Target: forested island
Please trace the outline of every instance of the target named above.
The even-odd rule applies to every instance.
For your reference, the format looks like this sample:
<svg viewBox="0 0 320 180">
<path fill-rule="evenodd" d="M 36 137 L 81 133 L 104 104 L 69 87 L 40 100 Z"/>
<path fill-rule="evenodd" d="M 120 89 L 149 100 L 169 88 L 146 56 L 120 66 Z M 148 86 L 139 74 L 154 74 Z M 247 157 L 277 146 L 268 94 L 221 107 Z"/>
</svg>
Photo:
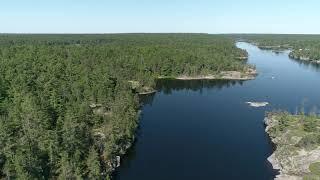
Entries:
<svg viewBox="0 0 320 180">
<path fill-rule="evenodd" d="M 0 165 L 2 178 L 13 179 L 109 179 L 114 169 L 120 165 L 120 157 L 124 155 L 134 142 L 140 108 L 138 95 L 153 92 L 158 77 L 195 77 L 232 78 L 229 73 L 236 73 L 237 79 L 245 79 L 246 75 L 255 73 L 251 66 L 246 64 L 247 53 L 243 50 L 237 48 L 232 38 L 220 35 L 196 34 L 133 34 L 77 35 L 36 35 L 2 34 L 0 39 Z"/>
<path fill-rule="evenodd" d="M 320 117 L 315 114 L 306 115 L 302 113 L 297 115 L 293 115 L 286 112 L 270 112 L 265 119 L 266 131 L 269 135 L 276 148 L 275 152 L 269 157 L 269 160 L 272 164 L 274 169 L 280 170 L 280 173 L 276 179 L 296 179 L 313 180 L 320 179 Z"/>
<path fill-rule="evenodd" d="M 252 43 L 256 45 L 261 49 L 278 51 L 287 50 L 291 50 L 289 57 L 294 59 L 306 61 L 316 63 L 320 63 L 320 35 L 288 35 L 282 34 L 284 35 L 264 34 L 259 35 L 249 34 L 244 34 L 242 35 L 233 35 L 233 37 Z"/>
</svg>

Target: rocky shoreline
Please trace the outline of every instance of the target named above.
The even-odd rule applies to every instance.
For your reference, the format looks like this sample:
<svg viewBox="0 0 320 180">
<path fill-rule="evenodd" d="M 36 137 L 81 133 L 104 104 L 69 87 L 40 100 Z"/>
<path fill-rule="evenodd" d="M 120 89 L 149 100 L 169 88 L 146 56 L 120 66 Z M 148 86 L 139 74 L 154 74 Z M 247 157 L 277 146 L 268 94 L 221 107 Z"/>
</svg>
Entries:
<svg viewBox="0 0 320 180">
<path fill-rule="evenodd" d="M 217 74 L 213 75 L 213 74 L 197 76 L 190 76 L 182 75 L 174 78 L 174 79 L 181 80 L 213 80 L 217 79 L 222 80 L 254 80 L 257 75 L 258 74 L 256 70 L 251 68 L 244 72 L 236 71 L 223 71 Z"/>
<path fill-rule="evenodd" d="M 106 141 L 107 135 L 100 129 L 98 128 L 93 130 L 94 140 L 97 145 L 100 149 L 100 154 L 99 155 L 101 159 L 99 160 L 102 162 L 104 171 L 103 169 L 102 175 L 107 179 L 108 175 L 115 171 L 120 165 L 121 163 L 121 157 L 125 155 L 128 149 L 133 145 L 135 139 L 134 135 L 133 138 L 129 138 L 125 139 L 123 143 L 114 146 L 116 150 L 117 148 L 117 152 L 115 154 L 111 155 L 110 155 L 107 159 L 103 153 L 103 149 L 105 148 L 104 142 Z M 102 104 L 91 103 L 89 106 L 92 111 L 93 115 L 100 116 L 111 117 L 113 114 L 110 108 L 105 106 Z M 136 112 L 139 114 L 140 112 L 141 111 Z"/>
<path fill-rule="evenodd" d="M 306 116 L 298 115 L 294 115 L 283 113 L 275 113 L 271 114 L 268 114 L 264 121 L 266 127 L 266 131 L 271 139 L 272 143 L 276 146 L 276 149 L 272 155 L 267 159 L 272 165 L 275 170 L 279 170 L 279 174 L 274 178 L 277 180 L 291 180 L 314 179 L 320 179 L 320 176 L 314 172 L 310 171 L 310 167 L 320 162 L 320 146 L 317 144 L 313 145 L 311 148 L 304 144 L 310 140 L 306 140 L 309 136 L 314 134 L 311 132 L 307 132 L 303 130 L 303 125 L 299 122 Z"/>
<path fill-rule="evenodd" d="M 130 80 L 132 81 L 127 81 L 130 83 L 132 90 L 134 90 L 137 94 L 142 95 L 146 95 L 156 93 L 156 90 L 152 87 L 141 84 L 139 81 Z"/>
<path fill-rule="evenodd" d="M 295 55 L 295 54 L 291 52 L 289 55 L 290 58 L 297 60 L 309 62 L 313 63 L 320 64 L 320 60 L 318 59 L 313 59 L 307 56 L 303 56 Z"/>
<path fill-rule="evenodd" d="M 167 79 L 186 80 L 253 80 L 258 74 L 256 70 L 257 69 L 249 68 L 244 72 L 236 71 L 223 71 L 217 74 L 213 74 L 194 76 L 182 75 L 174 77 L 159 76 L 158 79 Z M 140 85 L 142 84 L 140 82 L 131 80 L 132 81 L 128 81 L 131 85 L 133 90 L 136 91 L 137 94 L 141 95 L 145 95 L 152 94 L 158 92 L 152 87 Z"/>
<path fill-rule="evenodd" d="M 236 59 L 241 60 L 248 60 L 248 56 L 238 56 L 240 57 L 236 57 Z"/>
<path fill-rule="evenodd" d="M 313 58 L 308 55 L 308 53 L 301 53 L 307 50 L 303 49 L 295 49 L 291 46 L 287 44 L 285 45 L 266 46 L 264 46 L 258 44 L 254 44 L 257 45 L 259 49 L 266 50 L 280 51 L 287 50 L 291 50 L 291 51 L 288 56 L 289 56 L 289 58 L 297 60 L 309 62 L 313 63 L 320 64 L 320 59 Z"/>
<path fill-rule="evenodd" d="M 257 46 L 258 46 L 259 49 L 264 50 L 269 50 L 280 51 L 289 50 L 293 48 L 291 46 L 287 44 L 283 45 L 269 45 L 271 46 L 264 45 L 260 45 L 257 43 L 252 43 L 255 44 Z"/>
</svg>

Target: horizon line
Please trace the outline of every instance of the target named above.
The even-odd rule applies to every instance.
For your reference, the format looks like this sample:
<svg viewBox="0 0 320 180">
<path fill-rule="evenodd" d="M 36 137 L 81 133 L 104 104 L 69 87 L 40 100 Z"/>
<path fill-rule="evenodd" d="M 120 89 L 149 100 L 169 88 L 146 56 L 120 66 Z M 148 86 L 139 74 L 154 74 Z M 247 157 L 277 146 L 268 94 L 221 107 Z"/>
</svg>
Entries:
<svg viewBox="0 0 320 180">
<path fill-rule="evenodd" d="M 214 33 L 196 32 L 116 32 L 96 33 L 89 33 L 83 32 L 79 33 L 75 32 L 68 33 L 70 32 L 63 33 L 65 32 L 42 32 L 38 33 L 28 32 L 0 32 L 0 35 L 107 35 L 126 34 L 199 34 L 218 35 L 320 35 L 320 33 L 253 33 L 255 32 L 249 33 L 242 33 L 244 32 L 236 33 Z"/>
</svg>

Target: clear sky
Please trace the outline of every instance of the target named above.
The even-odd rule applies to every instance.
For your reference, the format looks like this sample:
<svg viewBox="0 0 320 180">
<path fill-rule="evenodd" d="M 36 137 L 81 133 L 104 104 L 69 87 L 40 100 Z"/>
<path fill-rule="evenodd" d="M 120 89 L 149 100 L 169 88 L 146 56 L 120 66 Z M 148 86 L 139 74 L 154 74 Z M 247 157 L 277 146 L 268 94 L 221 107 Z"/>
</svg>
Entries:
<svg viewBox="0 0 320 180">
<path fill-rule="evenodd" d="M 320 0 L 207 0 L 0 0 L 0 33 L 115 33 L 138 32 L 192 32 L 215 33 L 307 33 L 320 34 Z"/>
</svg>

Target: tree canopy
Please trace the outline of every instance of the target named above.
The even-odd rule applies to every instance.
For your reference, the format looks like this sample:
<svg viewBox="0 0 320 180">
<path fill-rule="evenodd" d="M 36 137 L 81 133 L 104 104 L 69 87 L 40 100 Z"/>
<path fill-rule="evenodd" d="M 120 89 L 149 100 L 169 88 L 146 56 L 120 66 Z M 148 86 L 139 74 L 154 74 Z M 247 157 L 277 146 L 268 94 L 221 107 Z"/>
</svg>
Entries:
<svg viewBox="0 0 320 180">
<path fill-rule="evenodd" d="M 107 178 L 117 165 L 117 156 L 123 155 L 133 141 L 138 123 L 138 115 L 139 105 L 138 96 L 130 81 L 136 81 L 145 86 L 154 87 L 156 78 L 160 76 L 168 76 L 204 74 L 226 70 L 242 70 L 247 66 L 245 62 L 236 58 L 246 56 L 246 52 L 237 48 L 231 38 L 218 35 L 196 34 L 144 34 L 98 35 L 21 35 L 1 34 L 0 39 L 0 163 L 2 177 L 22 179 L 68 179 L 85 178 L 96 179 Z"/>
</svg>

